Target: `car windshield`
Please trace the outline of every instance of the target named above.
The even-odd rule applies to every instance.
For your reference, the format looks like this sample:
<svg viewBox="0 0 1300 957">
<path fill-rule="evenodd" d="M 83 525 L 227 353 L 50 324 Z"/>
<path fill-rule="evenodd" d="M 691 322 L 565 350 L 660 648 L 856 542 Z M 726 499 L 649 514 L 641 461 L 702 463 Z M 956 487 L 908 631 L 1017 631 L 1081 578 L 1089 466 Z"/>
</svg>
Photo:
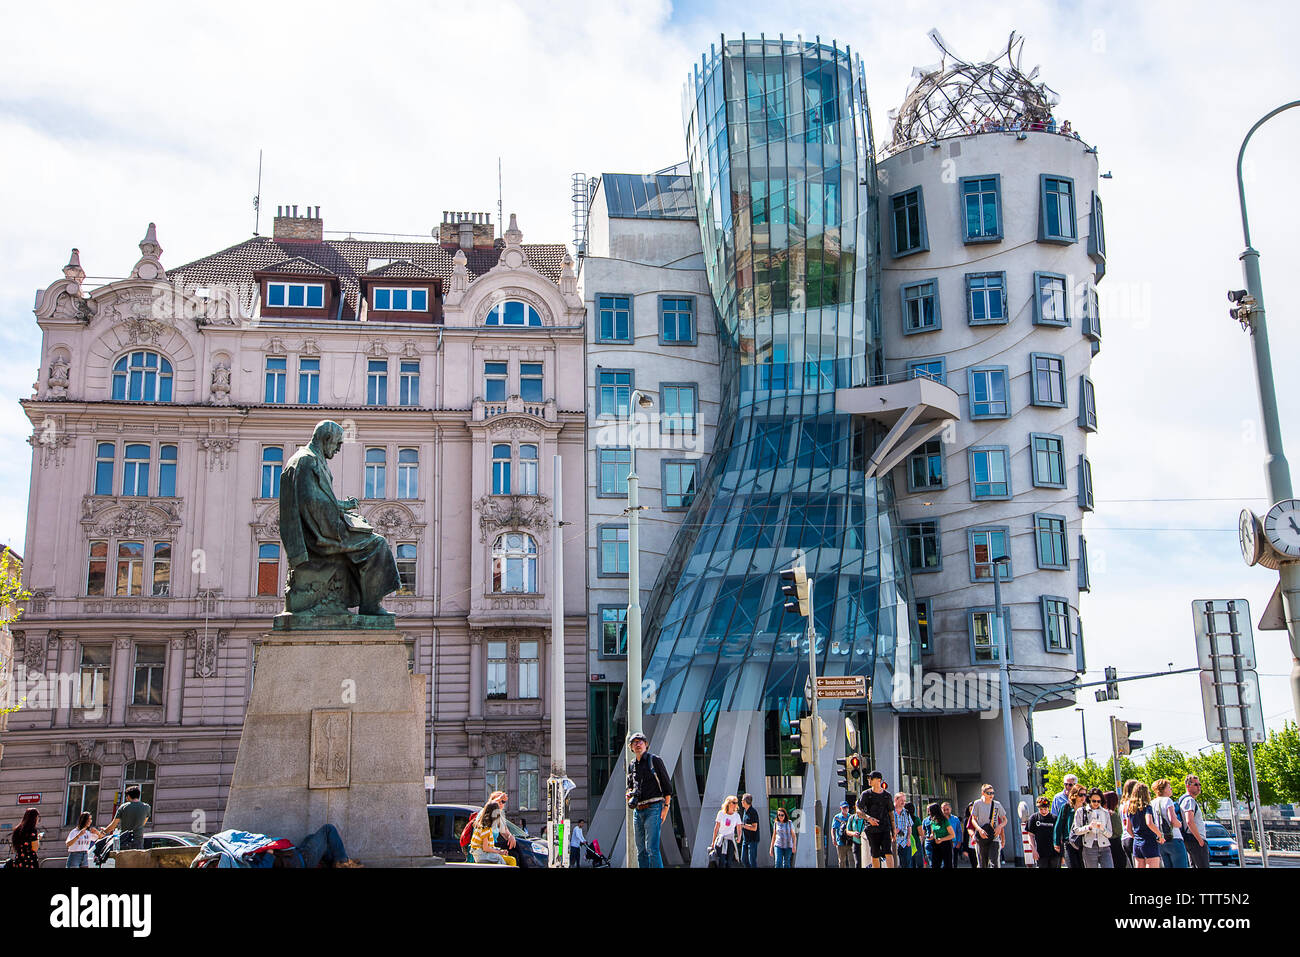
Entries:
<svg viewBox="0 0 1300 957">
<path fill-rule="evenodd" d="M 1216 824 L 1206 824 L 1206 836 L 1209 838 L 1224 838 L 1232 836 L 1223 826 Z"/>
</svg>

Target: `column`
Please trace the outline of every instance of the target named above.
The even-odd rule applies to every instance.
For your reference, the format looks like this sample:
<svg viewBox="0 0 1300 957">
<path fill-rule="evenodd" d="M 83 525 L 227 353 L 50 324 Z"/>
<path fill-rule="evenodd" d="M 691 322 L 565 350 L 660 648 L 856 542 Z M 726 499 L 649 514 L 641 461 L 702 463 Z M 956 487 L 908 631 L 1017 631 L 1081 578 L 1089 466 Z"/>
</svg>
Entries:
<svg viewBox="0 0 1300 957">
<path fill-rule="evenodd" d="M 183 695 L 186 655 L 184 638 L 173 638 L 168 643 L 169 651 L 166 668 L 165 723 L 169 725 L 179 724 L 181 719 L 181 707 Z"/>
<path fill-rule="evenodd" d="M 132 689 L 131 659 L 132 639 L 127 636 L 117 636 L 114 641 L 110 677 L 109 704 L 109 724 L 116 726 L 124 725 L 126 708 Z"/>
<path fill-rule="evenodd" d="M 471 718 L 481 719 L 483 715 L 483 702 L 485 694 L 485 688 L 483 670 L 483 638 L 481 630 L 473 629 L 469 633 L 470 671 L 468 713 Z"/>
</svg>

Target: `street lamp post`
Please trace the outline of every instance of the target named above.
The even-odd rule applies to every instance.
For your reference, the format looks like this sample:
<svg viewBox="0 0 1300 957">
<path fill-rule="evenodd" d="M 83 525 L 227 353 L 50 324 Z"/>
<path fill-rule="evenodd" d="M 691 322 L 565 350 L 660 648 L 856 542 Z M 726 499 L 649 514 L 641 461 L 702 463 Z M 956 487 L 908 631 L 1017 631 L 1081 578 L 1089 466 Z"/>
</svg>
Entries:
<svg viewBox="0 0 1300 957">
<path fill-rule="evenodd" d="M 1083 707 L 1076 707 L 1074 710 L 1080 714 L 1084 762 L 1086 766 L 1088 759 L 1088 751 L 1086 739 L 1086 728 L 1085 713 Z"/>
<path fill-rule="evenodd" d="M 1270 503 L 1279 502 L 1293 497 L 1291 476 L 1283 448 L 1266 322 L 1258 253 L 1251 244 L 1242 168 L 1246 147 L 1256 130 L 1275 115 L 1300 105 L 1298 100 L 1289 102 L 1271 111 L 1256 122 L 1243 139 L 1237 161 L 1237 179 L 1245 249 L 1240 257 L 1247 294 L 1253 299 L 1249 314 L 1255 368 L 1267 451 L 1266 470 Z M 1284 562 L 1279 569 L 1280 585 L 1293 661 L 1290 677 L 1294 712 L 1300 722 L 1300 563 Z"/>
<path fill-rule="evenodd" d="M 628 439 L 630 454 L 629 472 L 627 478 L 628 498 L 626 512 L 628 520 L 628 545 L 629 551 L 627 629 L 627 667 L 628 735 L 642 730 L 643 715 L 642 688 L 641 608 L 639 594 L 639 482 L 635 465 L 636 445 L 635 438 L 637 410 L 650 410 L 653 406 L 653 398 L 648 394 L 636 389 L 629 397 Z M 627 815 L 626 848 L 626 867 L 633 868 L 638 867 L 634 839 L 634 810 L 629 806 Z"/>
<path fill-rule="evenodd" d="M 1018 821 L 1019 786 L 1017 779 L 1011 709 L 1009 660 L 1010 637 L 1003 626 L 1003 610 L 1000 587 L 1003 567 L 1010 564 L 1010 556 L 1003 555 L 993 559 L 993 572 L 995 609 L 994 614 L 994 628 L 996 633 L 1000 676 L 1000 705 L 1007 780 L 1006 800 L 1007 829 L 1011 829 L 1013 818 L 1016 822 L 1016 839 L 1005 837 L 1002 857 L 1016 866 L 1024 866 L 1022 842 L 1018 839 L 1020 827 Z"/>
</svg>

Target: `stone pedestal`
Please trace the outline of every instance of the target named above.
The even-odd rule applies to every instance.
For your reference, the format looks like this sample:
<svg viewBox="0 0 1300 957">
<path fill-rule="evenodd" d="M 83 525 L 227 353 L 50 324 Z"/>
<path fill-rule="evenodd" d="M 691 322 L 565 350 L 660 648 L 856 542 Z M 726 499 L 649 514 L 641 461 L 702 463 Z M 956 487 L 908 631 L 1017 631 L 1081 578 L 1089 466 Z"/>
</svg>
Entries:
<svg viewBox="0 0 1300 957">
<path fill-rule="evenodd" d="M 424 775 L 426 676 L 409 672 L 407 647 L 388 626 L 358 630 L 308 629 L 303 621 L 287 628 L 277 620 L 277 628 L 259 642 L 253 684 L 223 822 L 223 826 L 299 841 L 328 822 L 337 828 L 350 856 L 368 866 L 420 866 L 432 863 Z"/>
</svg>

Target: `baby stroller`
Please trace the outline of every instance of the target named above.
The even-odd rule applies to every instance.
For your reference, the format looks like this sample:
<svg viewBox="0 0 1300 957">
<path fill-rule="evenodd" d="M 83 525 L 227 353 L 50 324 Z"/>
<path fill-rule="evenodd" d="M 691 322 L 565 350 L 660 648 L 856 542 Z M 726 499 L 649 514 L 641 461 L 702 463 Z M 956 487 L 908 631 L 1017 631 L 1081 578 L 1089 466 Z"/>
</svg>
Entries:
<svg viewBox="0 0 1300 957">
<path fill-rule="evenodd" d="M 611 863 L 608 857 L 602 854 L 600 850 L 598 841 L 593 839 L 591 842 L 583 842 L 581 845 L 584 851 L 584 856 L 588 865 L 595 868 L 606 867 L 610 867 Z"/>
</svg>

